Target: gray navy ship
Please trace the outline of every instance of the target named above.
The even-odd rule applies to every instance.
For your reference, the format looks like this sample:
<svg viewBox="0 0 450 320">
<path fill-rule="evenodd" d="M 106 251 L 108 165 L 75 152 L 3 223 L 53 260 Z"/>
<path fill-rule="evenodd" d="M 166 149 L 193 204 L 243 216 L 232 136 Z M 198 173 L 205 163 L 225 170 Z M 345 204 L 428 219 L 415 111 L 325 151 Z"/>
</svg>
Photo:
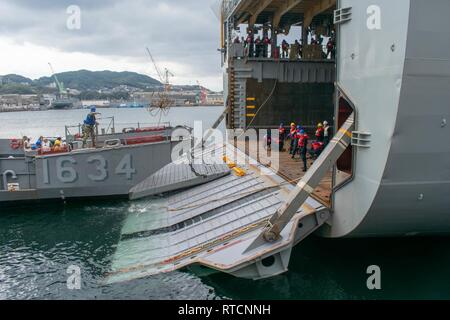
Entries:
<svg viewBox="0 0 450 320">
<path fill-rule="evenodd" d="M 88 141 L 89 146 L 83 149 L 82 145 L 80 125 L 74 127 L 79 128 L 77 133 L 72 135 L 66 126 L 66 140 L 67 146 L 56 151 L 44 152 L 40 150 L 30 151 L 24 151 L 21 139 L 0 139 L 0 170 L 2 178 L 0 182 L 0 206 L 14 205 L 32 202 L 53 200 L 66 201 L 70 199 L 104 197 L 127 197 L 130 189 L 153 173 L 171 162 L 171 158 L 173 147 L 180 143 L 189 132 L 190 128 L 182 127 L 174 128 L 168 125 L 156 125 L 144 128 L 128 128 L 119 133 L 115 133 L 114 127 L 109 127 L 108 131 L 102 129 L 97 136 L 97 148 L 90 147 L 92 143 Z M 175 137 L 176 131 L 180 135 Z"/>
<path fill-rule="evenodd" d="M 230 169 L 229 174 L 203 186 L 197 186 L 169 197 L 159 212 L 140 213 L 129 217 L 122 230 L 122 235 L 106 282 L 112 283 L 190 268 L 201 274 L 224 272 L 238 277 L 256 280 L 275 276 L 287 271 L 293 247 L 313 233 L 326 238 L 398 237 L 450 235 L 450 151 L 448 147 L 450 108 L 450 39 L 447 24 L 450 0 L 312 0 L 272 1 L 232 0 L 222 2 L 222 62 L 224 73 L 227 127 L 231 129 L 272 128 L 284 123 L 319 115 L 321 122 L 325 117 L 321 112 L 331 106 L 336 134 L 308 172 L 295 184 L 272 168 L 255 161 L 236 170 L 236 163 L 246 163 L 247 155 L 228 142 L 225 147 Z M 316 49 L 305 43 L 302 59 L 250 56 L 243 44 L 234 40 L 242 25 L 265 32 L 272 30 L 272 37 L 288 31 L 294 25 L 302 25 L 304 39 L 308 38 L 308 29 L 324 32 L 324 25 L 336 30 L 336 54 L 331 60 L 313 56 Z M 330 198 L 325 202 L 312 195 L 322 178 L 331 171 Z M 218 149 L 222 154 L 223 146 L 209 146 Z M 210 154 L 206 149 L 199 157 Z"/>
</svg>

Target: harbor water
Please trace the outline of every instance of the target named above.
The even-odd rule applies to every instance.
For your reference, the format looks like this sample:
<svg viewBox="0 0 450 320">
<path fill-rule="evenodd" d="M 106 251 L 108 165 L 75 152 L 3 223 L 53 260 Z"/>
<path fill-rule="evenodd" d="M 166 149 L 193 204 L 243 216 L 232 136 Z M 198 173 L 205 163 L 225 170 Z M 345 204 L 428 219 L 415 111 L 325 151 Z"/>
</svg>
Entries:
<svg viewBox="0 0 450 320">
<path fill-rule="evenodd" d="M 8 209 L 0 206 L 0 299 L 256 299 L 450 299 L 450 238 L 354 239 L 333 240 L 310 237 L 294 249 L 289 272 L 271 279 L 256 281 L 244 280 L 221 274 L 202 277 L 188 270 L 161 275 L 114 285 L 103 285 L 126 217 L 141 210 L 152 210 L 152 203 L 162 202 L 164 197 L 134 202 L 119 200 L 73 202 Z M 87 111 L 83 110 L 0 113 L 0 138 L 20 137 L 26 135 L 36 139 L 41 135 L 48 136 L 64 136 L 64 125 L 80 123 Z M 193 125 L 195 121 L 203 121 L 203 126 L 206 130 L 222 112 L 221 107 L 201 108 L 174 108 L 161 120 L 175 125 Z M 126 128 L 137 122 L 145 124 L 158 122 L 144 109 L 100 109 L 104 118 L 114 116 L 117 123 L 123 123 Z M 367 286 L 367 268 L 374 265 L 379 266 L 381 271 L 381 290 L 370 291 Z M 73 290 L 67 286 L 68 271 L 71 266 L 78 266 L 81 271 L 81 288 Z"/>
</svg>

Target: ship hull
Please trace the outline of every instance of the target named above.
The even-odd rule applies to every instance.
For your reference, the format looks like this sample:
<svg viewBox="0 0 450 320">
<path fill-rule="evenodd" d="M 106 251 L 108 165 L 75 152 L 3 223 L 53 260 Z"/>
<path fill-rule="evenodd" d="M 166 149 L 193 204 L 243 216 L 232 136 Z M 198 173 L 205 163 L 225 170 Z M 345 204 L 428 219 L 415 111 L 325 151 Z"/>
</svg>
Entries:
<svg viewBox="0 0 450 320">
<path fill-rule="evenodd" d="M 357 114 L 357 131 L 370 133 L 371 141 L 368 148 L 353 147 L 353 177 L 349 182 L 336 188 L 333 204 L 335 213 L 329 226 L 322 229 L 322 235 L 329 237 L 388 237 L 450 234 L 450 152 L 447 147 L 450 130 L 446 123 L 450 116 L 447 102 L 450 98 L 450 44 L 444 16 L 450 9 L 450 3 L 444 0 L 429 2 L 415 0 L 387 1 L 355 1 L 341 0 L 340 7 L 352 7 L 352 21 L 340 26 L 340 49 L 338 65 L 338 85 L 353 105 Z M 374 4 L 381 8 L 381 30 L 369 30 L 366 25 L 367 8 Z"/>
<path fill-rule="evenodd" d="M 1 169 L 4 174 L 9 171 L 1 183 L 3 191 L 0 191 L 0 202 L 2 206 L 11 203 L 15 204 L 35 201 L 56 200 L 65 201 L 71 199 L 107 197 L 126 197 L 132 187 L 171 162 L 171 149 L 180 142 L 163 141 L 165 142 L 108 148 L 79 150 L 64 154 L 30 157 L 17 156 L 9 159 L 1 159 Z M 8 183 L 17 183 L 18 191 L 7 191 Z M 13 173 L 17 177 L 13 179 Z"/>
</svg>

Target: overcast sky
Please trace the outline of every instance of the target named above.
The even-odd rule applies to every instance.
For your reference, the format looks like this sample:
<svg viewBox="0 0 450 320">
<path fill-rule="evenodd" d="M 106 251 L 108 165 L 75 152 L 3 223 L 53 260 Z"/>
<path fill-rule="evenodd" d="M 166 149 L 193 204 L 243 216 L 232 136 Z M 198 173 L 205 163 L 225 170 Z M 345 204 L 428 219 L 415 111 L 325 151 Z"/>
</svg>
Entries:
<svg viewBox="0 0 450 320">
<path fill-rule="evenodd" d="M 158 78 L 146 52 L 147 45 L 150 49 L 162 70 L 166 67 L 176 75 L 172 82 L 176 84 L 195 84 L 198 79 L 202 85 L 215 90 L 222 90 L 222 78 L 220 66 L 220 55 L 217 51 L 220 40 L 220 24 L 211 7 L 216 0 L 49 0 L 0 0 L 0 74 L 20 74 L 34 79 L 51 74 L 47 63 L 51 62 L 56 72 L 70 71 L 83 69 L 94 70 L 133 71 Z M 70 5 L 77 5 L 81 10 L 81 29 L 71 29 L 67 28 L 67 22 L 72 16 L 66 12 Z"/>
</svg>

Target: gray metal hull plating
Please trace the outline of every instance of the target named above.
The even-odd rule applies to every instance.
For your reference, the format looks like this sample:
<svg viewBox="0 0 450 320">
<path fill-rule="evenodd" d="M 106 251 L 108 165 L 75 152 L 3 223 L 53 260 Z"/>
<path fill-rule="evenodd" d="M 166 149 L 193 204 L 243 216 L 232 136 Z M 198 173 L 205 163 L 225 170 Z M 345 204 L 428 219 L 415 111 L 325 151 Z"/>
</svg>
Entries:
<svg viewBox="0 0 450 320">
<path fill-rule="evenodd" d="M 165 142 L 97 149 L 89 149 L 63 154 L 11 159 L 2 159 L 0 169 L 2 173 L 10 170 L 11 174 L 5 177 L 1 183 L 0 202 L 10 202 L 51 199 L 59 199 L 114 196 L 127 196 L 130 188 L 141 182 L 146 178 L 171 162 L 172 147 L 179 142 L 169 142 Z M 8 187 L 4 183 L 19 183 L 20 191 L 9 192 L 4 190 Z M 14 180 L 12 172 L 16 175 Z"/>
<path fill-rule="evenodd" d="M 424 1 L 416 0 L 386 1 L 342 0 L 339 7 L 352 7 L 352 21 L 340 26 L 340 51 L 338 65 L 338 85 L 345 91 L 356 107 L 358 131 L 370 132 L 372 136 L 370 148 L 354 148 L 354 177 L 352 181 L 335 192 L 332 226 L 323 230 L 322 234 L 328 237 L 364 237 L 429 235 L 450 233 L 450 152 L 448 146 L 450 110 L 447 105 L 450 100 L 450 39 L 446 24 L 446 16 L 450 9 L 450 2 L 445 0 Z M 366 24 L 367 10 L 372 4 L 381 8 L 381 30 L 369 30 Z"/>
</svg>

